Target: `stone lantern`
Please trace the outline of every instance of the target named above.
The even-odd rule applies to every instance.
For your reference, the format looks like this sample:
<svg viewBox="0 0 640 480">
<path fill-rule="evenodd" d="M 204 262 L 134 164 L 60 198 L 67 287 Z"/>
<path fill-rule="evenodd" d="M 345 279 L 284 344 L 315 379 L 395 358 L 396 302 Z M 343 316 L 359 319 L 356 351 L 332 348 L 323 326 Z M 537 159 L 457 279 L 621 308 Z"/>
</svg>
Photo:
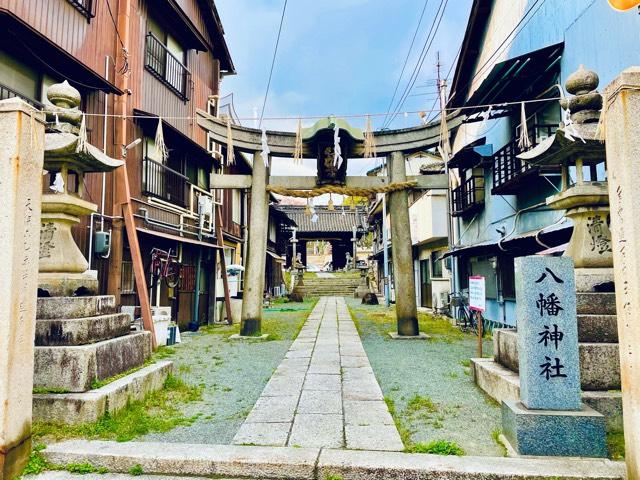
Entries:
<svg viewBox="0 0 640 480">
<path fill-rule="evenodd" d="M 48 87 L 47 96 L 51 104 L 46 107 L 47 127 L 45 142 L 44 167 L 50 178 L 49 185 L 45 185 L 42 200 L 39 269 L 39 296 L 67 296 L 96 294 L 98 290 L 97 272 L 88 270 L 89 264 L 72 238 L 72 227 L 80 222 L 80 217 L 97 211 L 97 205 L 83 199 L 85 174 L 91 172 L 109 172 L 122 165 L 122 161 L 110 158 L 97 148 L 88 143 L 80 106 L 81 96 L 77 89 L 65 82 Z"/>
<path fill-rule="evenodd" d="M 603 282 L 610 280 L 613 262 L 609 224 L 609 206 L 608 187 L 604 175 L 605 148 L 603 143 L 596 138 L 603 97 L 596 90 L 599 83 L 598 74 L 582 67 L 566 79 L 566 89 L 572 96 L 561 102 L 561 106 L 569 113 L 569 118 L 555 134 L 530 151 L 517 156 L 522 159 L 540 165 L 561 165 L 561 187 L 558 193 L 547 198 L 546 203 L 552 208 L 566 211 L 566 216 L 572 220 L 574 227 L 572 236 L 564 255 L 573 258 L 578 279 L 581 273 L 589 274 L 591 281 L 596 281 L 599 276 Z M 574 171 L 576 178 L 571 178 Z"/>
</svg>

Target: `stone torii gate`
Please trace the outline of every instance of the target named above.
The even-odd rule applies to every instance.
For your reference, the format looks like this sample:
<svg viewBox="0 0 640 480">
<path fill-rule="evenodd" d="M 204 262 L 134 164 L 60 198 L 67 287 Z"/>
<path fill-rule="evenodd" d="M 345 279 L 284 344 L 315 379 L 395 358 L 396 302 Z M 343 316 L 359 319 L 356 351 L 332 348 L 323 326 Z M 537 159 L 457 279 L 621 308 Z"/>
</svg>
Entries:
<svg viewBox="0 0 640 480">
<path fill-rule="evenodd" d="M 268 228 L 268 211 L 269 193 L 270 189 L 311 190 L 329 185 L 355 189 L 370 189 L 389 188 L 389 209 L 393 242 L 392 256 L 393 260 L 398 336 L 419 336 L 414 280 L 407 187 L 399 187 L 412 181 L 411 188 L 432 189 L 448 189 L 449 182 L 446 175 L 406 176 L 405 156 L 439 145 L 440 137 L 440 122 L 404 129 L 373 132 L 377 157 L 387 157 L 389 177 L 346 176 L 347 159 L 364 158 L 365 149 L 363 133 L 343 120 L 331 117 L 320 120 L 302 133 L 302 157 L 318 159 L 318 176 L 270 176 L 270 169 L 262 159 L 262 131 L 236 125 L 230 125 L 225 121 L 198 109 L 198 124 L 205 129 L 216 144 L 226 145 L 230 127 L 234 149 L 253 155 L 253 175 L 212 175 L 211 189 L 251 189 L 248 248 L 240 336 L 260 336 L 261 328 L 265 262 Z M 293 158 L 296 150 L 296 132 L 266 131 L 270 156 Z M 337 166 L 333 163 L 335 128 L 339 131 L 343 163 Z M 449 128 L 457 128 L 462 119 L 458 117 L 449 121 Z"/>
</svg>

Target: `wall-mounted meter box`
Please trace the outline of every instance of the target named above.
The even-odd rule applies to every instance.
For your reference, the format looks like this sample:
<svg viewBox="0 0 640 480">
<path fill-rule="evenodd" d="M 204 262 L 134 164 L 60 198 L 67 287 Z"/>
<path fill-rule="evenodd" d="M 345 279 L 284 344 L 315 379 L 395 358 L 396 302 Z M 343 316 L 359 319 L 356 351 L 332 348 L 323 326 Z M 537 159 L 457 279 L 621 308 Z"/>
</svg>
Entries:
<svg viewBox="0 0 640 480">
<path fill-rule="evenodd" d="M 94 239 L 94 250 L 95 254 L 105 254 L 109 252 L 110 244 L 111 237 L 110 232 L 95 232 Z"/>
</svg>

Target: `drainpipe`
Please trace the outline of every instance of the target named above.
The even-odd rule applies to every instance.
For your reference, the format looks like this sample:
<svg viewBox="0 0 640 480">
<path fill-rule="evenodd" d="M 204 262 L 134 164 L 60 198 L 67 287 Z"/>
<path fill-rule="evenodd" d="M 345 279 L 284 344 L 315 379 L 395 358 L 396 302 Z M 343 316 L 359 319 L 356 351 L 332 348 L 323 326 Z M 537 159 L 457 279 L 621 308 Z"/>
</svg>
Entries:
<svg viewBox="0 0 640 480">
<path fill-rule="evenodd" d="M 194 294 L 194 302 L 193 306 L 192 319 L 188 326 L 189 330 L 194 332 L 199 330 L 199 312 L 200 290 L 200 285 L 201 267 L 203 246 L 199 245 L 198 248 L 198 255 L 196 268 Z M 201 214 L 199 214 L 199 227 L 198 240 L 202 241 L 202 230 L 203 220 Z"/>
<path fill-rule="evenodd" d="M 109 95 L 105 91 L 104 105 L 103 128 L 103 153 L 107 156 L 107 136 L 108 102 Z M 102 177 L 101 204 L 101 232 L 104 232 L 105 198 L 106 200 L 106 172 L 102 172 Z M 107 54 L 105 57 L 105 78 L 108 82 L 109 78 L 109 57 Z"/>
</svg>

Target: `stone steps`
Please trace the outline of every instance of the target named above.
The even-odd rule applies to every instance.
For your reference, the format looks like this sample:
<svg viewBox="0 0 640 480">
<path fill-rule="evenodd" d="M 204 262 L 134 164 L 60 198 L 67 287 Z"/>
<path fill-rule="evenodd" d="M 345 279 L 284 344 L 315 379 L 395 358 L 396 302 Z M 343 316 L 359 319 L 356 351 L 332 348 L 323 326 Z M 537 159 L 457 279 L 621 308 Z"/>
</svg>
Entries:
<svg viewBox="0 0 640 480">
<path fill-rule="evenodd" d="M 471 360 L 471 373 L 474 381 L 482 390 L 499 403 L 506 401 L 518 401 L 520 397 L 520 381 L 517 373 L 489 358 L 476 358 Z M 605 416 L 608 431 L 618 432 L 622 430 L 622 402 L 621 391 L 582 391 L 582 401 Z"/>
<path fill-rule="evenodd" d="M 169 361 L 160 361 L 106 385 L 101 388 L 82 393 L 54 394 L 33 394 L 33 420 L 52 421 L 70 424 L 92 423 L 97 421 L 108 412 L 113 414 L 125 407 L 128 402 L 143 399 L 150 392 L 161 389 L 168 375 L 173 373 L 173 363 Z"/>
<path fill-rule="evenodd" d="M 617 390 L 621 389 L 619 357 L 619 348 L 617 343 L 579 343 L 581 385 L 583 390 L 595 391 L 600 390 Z M 515 372 L 519 371 L 518 356 L 517 333 L 514 329 L 498 329 L 493 331 L 494 341 L 494 356 L 497 362 Z"/>
<path fill-rule="evenodd" d="M 594 315 L 582 314 L 577 316 L 578 328 L 579 342 L 592 343 L 618 343 L 617 315 L 602 315 L 604 314 Z"/>
<path fill-rule="evenodd" d="M 79 318 L 41 319 L 37 319 L 35 341 L 36 346 L 73 346 L 94 343 L 130 334 L 131 319 L 129 315 L 120 313 L 112 313 L 110 314 Z"/>
<path fill-rule="evenodd" d="M 151 355 L 151 332 L 139 332 L 124 336 L 87 345 L 71 346 L 35 346 L 35 362 L 34 387 L 69 392 L 84 392 L 90 389 L 91 385 L 94 380 L 100 381 L 142 365 Z"/>
<path fill-rule="evenodd" d="M 37 312 L 36 317 L 39 319 L 58 319 L 83 318 L 117 313 L 117 307 L 114 296 L 89 296 L 85 297 L 59 297 L 37 298 Z"/>
<path fill-rule="evenodd" d="M 576 296 L 577 308 L 577 315 L 616 315 L 616 304 L 615 293 L 593 292 L 577 292 Z"/>
</svg>

